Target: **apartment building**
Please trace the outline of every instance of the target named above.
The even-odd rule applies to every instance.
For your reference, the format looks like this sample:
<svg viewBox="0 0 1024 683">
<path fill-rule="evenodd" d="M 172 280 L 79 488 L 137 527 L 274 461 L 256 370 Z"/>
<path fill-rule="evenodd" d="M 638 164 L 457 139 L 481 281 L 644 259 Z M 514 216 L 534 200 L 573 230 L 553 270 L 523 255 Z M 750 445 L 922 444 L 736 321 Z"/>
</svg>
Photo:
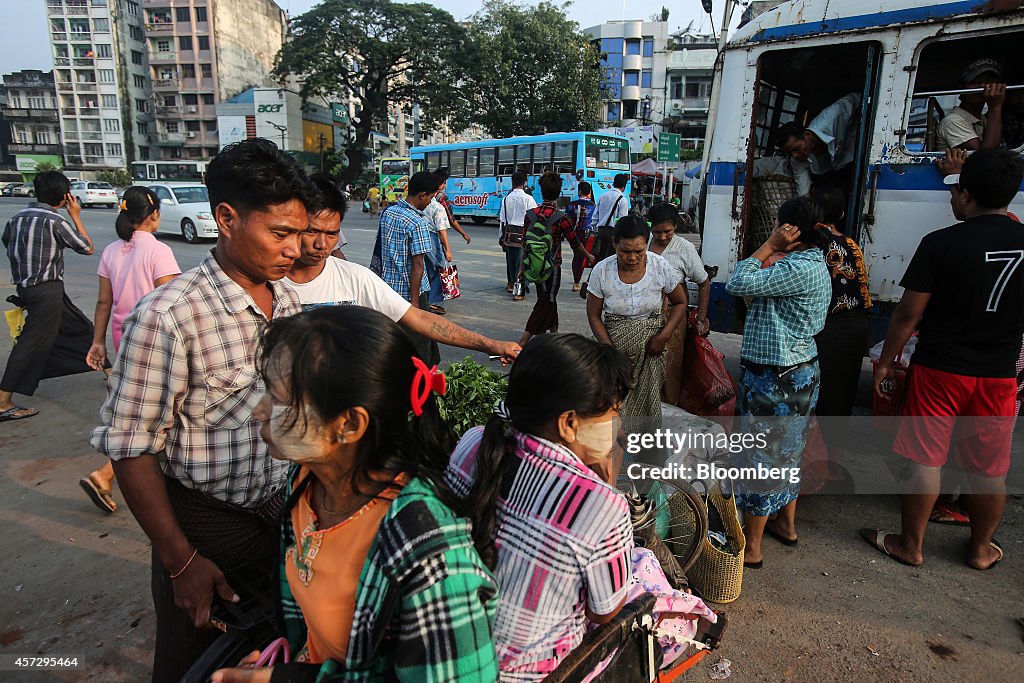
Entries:
<svg viewBox="0 0 1024 683">
<path fill-rule="evenodd" d="M 149 90 L 140 2 L 132 0 L 45 0 L 55 71 L 55 81 L 60 110 L 60 124 L 65 166 L 73 170 L 95 170 L 123 168 L 134 158 L 147 158 L 148 148 L 146 141 L 137 137 L 137 124 L 145 121 Z"/>
<path fill-rule="evenodd" d="M 707 126 L 714 65 L 717 53 L 715 36 L 686 30 L 671 36 L 666 64 L 666 85 L 664 130 L 682 135 L 682 148 L 695 149 L 703 144 Z"/>
<path fill-rule="evenodd" d="M 210 159 L 223 144 L 218 135 L 217 104 L 228 101 L 253 87 L 274 85 L 270 75 L 276 55 L 283 44 L 287 22 L 285 12 L 271 0 L 142 0 L 145 24 L 145 43 L 153 92 L 155 127 L 151 132 L 155 150 L 154 159 Z"/>
<path fill-rule="evenodd" d="M 6 101 L 3 105 L 3 119 L 10 124 L 11 141 L 7 149 L 14 157 L 15 168 L 28 180 L 33 176 L 39 163 L 47 162 L 57 167 L 62 166 L 61 136 L 57 93 L 55 88 L 53 71 L 25 70 L 3 75 L 3 86 L 6 93 Z"/>
<path fill-rule="evenodd" d="M 601 54 L 601 64 L 605 72 L 606 99 L 600 111 L 600 120 L 612 126 L 635 126 L 654 125 L 657 130 L 665 116 L 666 66 L 669 32 L 668 23 L 636 20 L 607 22 L 584 30 Z"/>
</svg>

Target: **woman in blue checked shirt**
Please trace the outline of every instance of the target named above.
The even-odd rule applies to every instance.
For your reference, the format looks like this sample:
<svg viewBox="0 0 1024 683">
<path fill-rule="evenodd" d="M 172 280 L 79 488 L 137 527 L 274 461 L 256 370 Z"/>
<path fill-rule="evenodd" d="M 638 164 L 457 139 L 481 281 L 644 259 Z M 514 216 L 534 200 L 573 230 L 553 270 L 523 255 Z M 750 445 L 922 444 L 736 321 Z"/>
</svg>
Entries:
<svg viewBox="0 0 1024 683">
<path fill-rule="evenodd" d="M 745 512 L 744 532 L 746 537 L 745 567 L 758 568 L 762 566 L 761 540 L 765 532 L 786 545 L 796 545 L 795 509 L 799 488 L 799 471 L 808 419 L 817 403 L 820 374 L 814 336 L 823 329 L 831 294 L 831 283 L 823 252 L 829 241 L 829 233 L 820 224 L 821 208 L 806 196 L 787 201 L 779 210 L 776 228 L 766 242 L 749 257 L 738 263 L 725 289 L 732 295 L 751 298 L 741 348 L 742 374 L 735 411 L 741 418 L 741 432 L 763 437 L 764 447 L 740 453 L 735 464 L 742 467 L 791 468 L 776 478 L 747 479 L 736 482 L 737 506 Z M 774 255 L 786 255 L 768 268 L 763 265 Z"/>
</svg>

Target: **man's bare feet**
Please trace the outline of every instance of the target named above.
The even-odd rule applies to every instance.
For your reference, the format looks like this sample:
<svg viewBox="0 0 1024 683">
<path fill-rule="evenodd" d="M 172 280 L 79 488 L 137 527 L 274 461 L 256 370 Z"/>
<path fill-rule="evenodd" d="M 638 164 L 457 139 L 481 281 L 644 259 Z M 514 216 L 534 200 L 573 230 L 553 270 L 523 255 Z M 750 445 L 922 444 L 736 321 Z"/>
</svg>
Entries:
<svg viewBox="0 0 1024 683">
<path fill-rule="evenodd" d="M 978 570 L 986 570 L 991 568 L 1003 558 L 1003 552 L 1000 546 L 994 540 L 992 542 L 984 546 L 976 548 L 972 546 L 969 550 L 967 557 L 967 564 L 971 567 Z"/>
</svg>

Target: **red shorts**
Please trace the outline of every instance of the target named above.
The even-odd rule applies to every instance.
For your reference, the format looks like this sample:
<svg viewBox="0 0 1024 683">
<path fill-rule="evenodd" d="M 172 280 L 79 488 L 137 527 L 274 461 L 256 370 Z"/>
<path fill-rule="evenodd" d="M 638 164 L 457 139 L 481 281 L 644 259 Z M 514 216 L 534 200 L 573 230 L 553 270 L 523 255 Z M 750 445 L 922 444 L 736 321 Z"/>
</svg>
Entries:
<svg viewBox="0 0 1024 683">
<path fill-rule="evenodd" d="M 914 364 L 909 371 L 906 401 L 893 447 L 894 452 L 922 465 L 937 467 L 945 464 L 952 445 L 956 445 L 955 456 L 965 471 L 987 477 L 1005 477 L 1010 465 L 1010 449 L 1013 432 L 1017 386 L 1015 378 L 984 378 L 958 375 Z"/>
</svg>

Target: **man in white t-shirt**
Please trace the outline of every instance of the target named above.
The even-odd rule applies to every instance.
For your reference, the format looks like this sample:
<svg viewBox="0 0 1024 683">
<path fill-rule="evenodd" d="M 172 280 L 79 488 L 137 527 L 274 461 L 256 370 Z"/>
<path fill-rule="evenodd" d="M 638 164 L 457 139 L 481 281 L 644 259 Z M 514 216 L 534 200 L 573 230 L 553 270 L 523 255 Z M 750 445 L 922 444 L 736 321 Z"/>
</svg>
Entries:
<svg viewBox="0 0 1024 683">
<path fill-rule="evenodd" d="M 294 263 L 285 281 L 295 290 L 304 310 L 326 305 L 359 305 L 379 311 L 407 329 L 437 342 L 500 356 L 503 362 L 511 362 L 519 354 L 520 346 L 512 342 L 500 342 L 468 330 L 419 308 L 414 307 L 368 268 L 331 255 L 338 242 L 341 223 L 348 203 L 330 176 L 315 174 L 312 179 L 323 198 L 322 210 L 310 216 L 310 224 L 301 239 L 300 256 Z"/>
</svg>

